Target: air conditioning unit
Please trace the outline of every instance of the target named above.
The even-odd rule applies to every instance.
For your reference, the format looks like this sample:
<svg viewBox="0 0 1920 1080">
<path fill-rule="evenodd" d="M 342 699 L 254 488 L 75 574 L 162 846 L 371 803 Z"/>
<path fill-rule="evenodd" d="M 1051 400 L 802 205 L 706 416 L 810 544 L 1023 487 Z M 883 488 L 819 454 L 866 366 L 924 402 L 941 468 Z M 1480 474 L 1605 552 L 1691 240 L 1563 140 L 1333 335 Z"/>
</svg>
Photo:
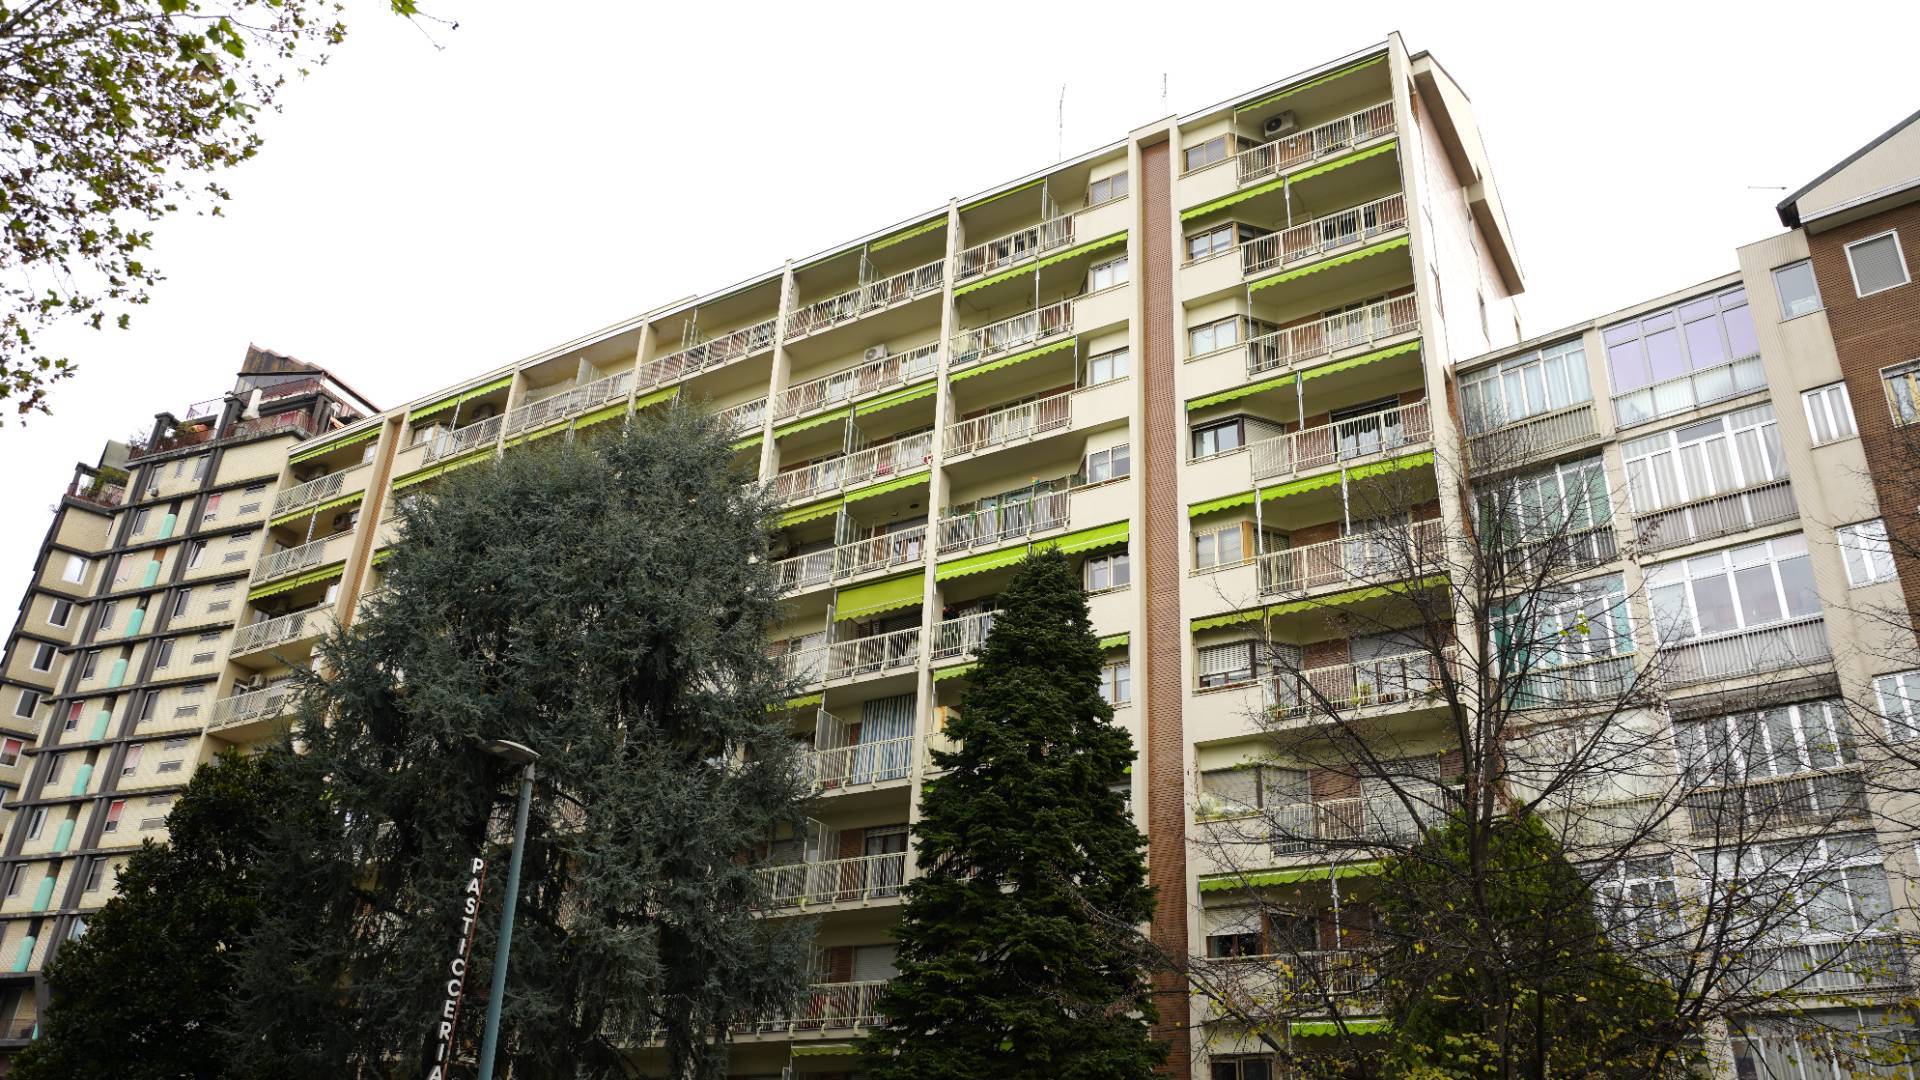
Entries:
<svg viewBox="0 0 1920 1080">
<path fill-rule="evenodd" d="M 264 673 L 257 673 L 248 679 L 245 685 L 249 691 L 256 691 L 264 688 L 266 684 L 266 678 Z"/>
<path fill-rule="evenodd" d="M 1297 126 L 1296 117 L 1293 111 L 1289 110 L 1280 113 L 1268 119 L 1263 126 L 1263 135 L 1269 141 L 1293 132 Z"/>
<path fill-rule="evenodd" d="M 885 359 L 889 354 L 888 346 L 884 344 L 870 346 L 865 350 L 863 358 L 865 362 L 872 362 Z"/>
</svg>

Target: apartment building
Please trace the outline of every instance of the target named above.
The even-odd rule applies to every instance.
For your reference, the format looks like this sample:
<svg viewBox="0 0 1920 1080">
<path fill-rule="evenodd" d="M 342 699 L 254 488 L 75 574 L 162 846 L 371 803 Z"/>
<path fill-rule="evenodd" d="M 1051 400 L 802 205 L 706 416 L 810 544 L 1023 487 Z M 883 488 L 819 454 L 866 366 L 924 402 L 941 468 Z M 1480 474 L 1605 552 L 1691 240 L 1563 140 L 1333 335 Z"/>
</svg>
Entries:
<svg viewBox="0 0 1920 1080">
<path fill-rule="evenodd" d="M 175 414 L 160 413 L 149 437 L 133 446 L 110 442 L 98 465 L 81 467 L 59 503 L 8 649 L 4 699 L 8 822 L 0 860 L 0 1054 L 32 1038 L 46 1001 L 40 974 L 61 943 L 84 932 L 87 914 L 108 899 L 125 857 L 147 838 L 165 839 L 168 808 L 197 765 L 231 743 L 210 730 L 218 694 L 251 678 L 244 659 L 251 628 L 242 625 L 250 579 L 262 577 L 262 548 L 291 446 L 376 411 L 326 371 L 267 350 L 250 347 L 231 391 Z"/>
</svg>

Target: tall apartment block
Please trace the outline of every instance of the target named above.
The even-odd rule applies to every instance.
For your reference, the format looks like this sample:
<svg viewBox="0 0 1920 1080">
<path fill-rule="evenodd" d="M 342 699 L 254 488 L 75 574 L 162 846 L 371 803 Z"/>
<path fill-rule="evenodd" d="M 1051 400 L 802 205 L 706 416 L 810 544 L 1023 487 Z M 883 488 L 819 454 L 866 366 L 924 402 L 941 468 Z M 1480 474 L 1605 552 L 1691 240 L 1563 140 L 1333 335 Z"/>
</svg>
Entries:
<svg viewBox="0 0 1920 1080">
<path fill-rule="evenodd" d="M 215 700 L 250 679 L 245 598 L 258 564 L 290 446 L 376 411 L 321 369 L 257 348 L 249 350 L 232 391 L 174 414 L 162 412 L 144 443 L 109 443 L 97 466 L 79 466 L 55 513 L 9 645 L 0 697 L 8 822 L 0 862 L 0 1053 L 32 1039 L 46 1000 L 39 974 L 59 943 L 84 932 L 87 913 L 106 902 L 125 857 L 148 837 L 164 840 L 167 810 L 197 764 L 230 744 L 210 723 L 222 718 Z"/>
</svg>

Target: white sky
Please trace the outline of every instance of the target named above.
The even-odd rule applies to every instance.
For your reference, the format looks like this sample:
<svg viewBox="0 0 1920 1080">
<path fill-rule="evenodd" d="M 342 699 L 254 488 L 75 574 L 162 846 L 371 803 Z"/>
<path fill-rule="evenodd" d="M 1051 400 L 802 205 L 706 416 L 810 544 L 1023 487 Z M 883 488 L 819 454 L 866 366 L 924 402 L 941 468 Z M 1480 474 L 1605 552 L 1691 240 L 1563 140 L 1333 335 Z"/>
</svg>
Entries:
<svg viewBox="0 0 1920 1080">
<path fill-rule="evenodd" d="M 287 94 L 260 157 L 225 177 L 235 196 L 221 219 L 180 219 L 159 229 L 155 261 L 169 277 L 128 331 L 72 336 L 81 374 L 57 388 L 54 417 L 0 427 L 0 504 L 16 508 L 0 532 L 0 603 L 18 595 L 72 463 L 151 423 L 152 413 L 223 393 L 251 341 L 323 365 L 386 407 L 685 295 L 708 291 L 1041 167 L 1057 158 L 1055 103 L 1066 83 L 1065 155 L 1113 141 L 1162 114 L 1190 112 L 1401 32 L 1410 51 L 1431 50 L 1474 100 L 1530 286 L 1522 309 L 1531 335 L 1734 269 L 1733 247 L 1778 231 L 1775 187 L 1796 188 L 1919 107 L 1909 72 L 1920 4 L 1520 4 L 1447 12 L 1438 3 L 1159 3 L 1159 25 L 1144 25 L 1127 6 L 1026 3 L 682 4 L 426 0 L 462 25 L 434 33 L 444 49 L 383 12 L 384 0 L 354 0 L 354 33 L 332 63 Z"/>
</svg>

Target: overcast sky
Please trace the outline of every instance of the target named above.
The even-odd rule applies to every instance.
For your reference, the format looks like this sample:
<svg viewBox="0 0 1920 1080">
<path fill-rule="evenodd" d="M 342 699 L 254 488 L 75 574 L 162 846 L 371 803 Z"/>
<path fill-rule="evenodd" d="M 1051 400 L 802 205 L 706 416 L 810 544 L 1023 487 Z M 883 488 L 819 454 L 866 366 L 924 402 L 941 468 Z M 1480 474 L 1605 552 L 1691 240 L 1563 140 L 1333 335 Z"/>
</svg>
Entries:
<svg viewBox="0 0 1920 1080">
<path fill-rule="evenodd" d="M 259 157 L 226 177 L 234 196 L 222 219 L 180 219 L 161 228 L 154 260 L 169 277 L 128 332 L 73 335 L 80 374 L 57 388 L 53 417 L 0 427 L 0 495 L 15 511 L 0 532 L 0 597 L 17 597 L 71 463 L 151 422 L 152 413 L 223 393 L 251 341 L 323 365 L 386 407 L 680 297 L 713 289 L 1042 167 L 1060 156 L 1055 106 L 1065 83 L 1065 155 L 1107 143 L 1162 115 L 1198 109 L 1402 32 L 1410 51 L 1431 50 L 1474 100 L 1530 286 L 1522 312 L 1533 334 L 1732 270 L 1735 246 L 1778 231 L 1775 201 L 1916 109 L 1910 56 L 1920 5 L 1526 4 L 1464 14 L 1433 3 L 1155 3 L 1151 22 L 1140 4 L 671 4 L 422 0 L 461 25 L 427 34 L 383 14 L 384 0 L 352 0 L 353 34 L 329 65 L 286 95 Z"/>
</svg>

